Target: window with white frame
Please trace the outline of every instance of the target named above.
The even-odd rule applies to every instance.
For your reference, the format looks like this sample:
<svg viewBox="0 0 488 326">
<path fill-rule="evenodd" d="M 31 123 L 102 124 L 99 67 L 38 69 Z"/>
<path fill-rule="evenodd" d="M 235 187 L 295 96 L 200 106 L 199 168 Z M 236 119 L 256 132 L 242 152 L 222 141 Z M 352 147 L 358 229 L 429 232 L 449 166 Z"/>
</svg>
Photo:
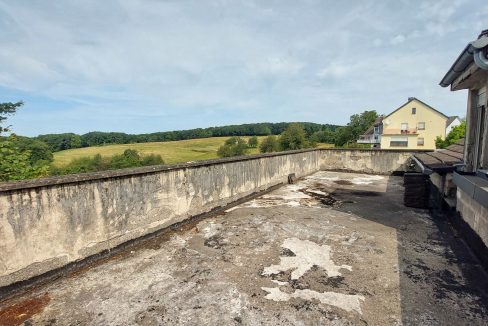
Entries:
<svg viewBox="0 0 488 326">
<path fill-rule="evenodd" d="M 425 130 L 425 122 L 421 122 L 417 123 L 417 129 L 420 130 Z"/>
<path fill-rule="evenodd" d="M 390 146 L 393 147 L 408 147 L 408 137 L 391 137 L 390 142 Z"/>
<path fill-rule="evenodd" d="M 424 146 L 424 139 L 423 137 L 419 137 L 418 139 L 417 137 L 417 145 L 420 146 Z"/>
<path fill-rule="evenodd" d="M 408 123 L 401 123 L 401 131 L 404 132 L 408 131 Z"/>
</svg>

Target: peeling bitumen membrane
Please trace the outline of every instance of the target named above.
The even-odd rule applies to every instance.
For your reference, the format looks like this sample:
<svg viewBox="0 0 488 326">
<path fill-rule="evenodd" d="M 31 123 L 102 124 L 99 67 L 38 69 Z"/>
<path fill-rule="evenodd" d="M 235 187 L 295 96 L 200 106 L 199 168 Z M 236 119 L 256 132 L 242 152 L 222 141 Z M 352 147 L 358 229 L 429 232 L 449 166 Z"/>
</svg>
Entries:
<svg viewBox="0 0 488 326">
<path fill-rule="evenodd" d="M 427 211 L 403 207 L 403 178 L 332 172 L 320 172 L 228 210 L 225 214 L 203 220 L 176 232 L 171 232 L 129 251 L 22 295 L 0 303 L 0 325 L 202 325 L 484 325 L 488 324 L 488 277 L 477 261 L 443 218 L 433 218 Z"/>
</svg>

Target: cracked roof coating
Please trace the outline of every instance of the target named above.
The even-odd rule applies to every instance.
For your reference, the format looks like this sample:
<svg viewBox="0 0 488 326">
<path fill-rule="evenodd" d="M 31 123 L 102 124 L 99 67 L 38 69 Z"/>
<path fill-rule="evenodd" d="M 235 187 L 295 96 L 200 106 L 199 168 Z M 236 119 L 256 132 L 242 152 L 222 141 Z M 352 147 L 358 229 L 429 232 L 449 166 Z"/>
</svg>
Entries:
<svg viewBox="0 0 488 326">
<path fill-rule="evenodd" d="M 178 232 L 163 236 L 150 244 L 117 256 L 24 294 L 0 303 L 0 324 L 53 325 L 270 325 L 446 325 L 484 325 L 488 323 L 487 276 L 476 260 L 443 220 L 434 219 L 424 210 L 405 208 L 402 203 L 403 187 L 401 178 L 323 171 L 310 176 L 229 210 L 224 214 L 208 218 Z"/>
</svg>

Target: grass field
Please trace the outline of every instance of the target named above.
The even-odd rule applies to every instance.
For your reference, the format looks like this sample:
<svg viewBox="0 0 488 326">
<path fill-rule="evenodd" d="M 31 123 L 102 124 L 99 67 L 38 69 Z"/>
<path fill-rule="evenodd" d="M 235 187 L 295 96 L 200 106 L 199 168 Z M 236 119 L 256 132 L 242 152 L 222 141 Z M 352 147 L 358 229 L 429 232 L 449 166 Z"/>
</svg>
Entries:
<svg viewBox="0 0 488 326">
<path fill-rule="evenodd" d="M 230 137 L 213 137 L 211 138 L 195 139 L 178 141 L 164 142 L 157 142 L 130 144 L 111 145 L 73 149 L 58 152 L 54 153 L 54 165 L 59 166 L 63 166 L 69 163 L 72 159 L 100 154 L 105 157 L 109 157 L 123 152 L 127 149 L 136 149 L 141 155 L 156 154 L 160 154 L 166 164 L 171 164 L 192 161 L 212 159 L 217 158 L 217 149 Z M 258 148 L 249 149 L 249 154 L 254 154 L 259 153 Z M 319 144 L 319 147 L 331 147 L 327 144 Z M 258 137 L 261 141 L 264 137 Z M 242 137 L 247 139 L 249 137 Z"/>
<path fill-rule="evenodd" d="M 72 149 L 54 153 L 54 165 L 61 166 L 68 164 L 72 159 L 100 154 L 104 157 L 109 157 L 114 155 L 123 153 L 127 149 L 136 149 L 141 155 L 156 154 L 160 154 L 166 164 L 169 164 L 192 161 L 212 159 L 217 158 L 217 149 L 230 137 L 214 137 L 210 138 L 194 139 L 188 140 L 164 142 L 155 142 L 131 144 L 122 144 Z M 249 154 L 258 153 L 258 148 L 250 149 Z"/>
<path fill-rule="evenodd" d="M 322 143 L 318 143 L 316 147 L 317 148 L 333 148 L 335 147 L 334 144 Z"/>
</svg>

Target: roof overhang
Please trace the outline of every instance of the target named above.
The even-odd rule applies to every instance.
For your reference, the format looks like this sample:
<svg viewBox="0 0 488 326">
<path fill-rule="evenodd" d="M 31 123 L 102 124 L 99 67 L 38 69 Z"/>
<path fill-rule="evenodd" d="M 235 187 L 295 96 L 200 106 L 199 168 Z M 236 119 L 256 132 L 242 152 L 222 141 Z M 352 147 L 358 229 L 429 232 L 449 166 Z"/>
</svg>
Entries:
<svg viewBox="0 0 488 326">
<path fill-rule="evenodd" d="M 451 90 L 454 91 L 466 89 L 478 89 L 484 86 L 488 78 L 488 70 L 484 70 L 480 68 L 473 62 L 451 83 Z"/>
<path fill-rule="evenodd" d="M 466 73 L 467 68 L 472 71 L 467 77 L 471 76 L 476 70 L 480 70 L 484 71 L 488 70 L 488 35 L 483 35 L 478 39 L 469 43 L 464 49 L 439 84 L 443 87 L 451 86 L 452 90 L 463 89 L 458 87 L 452 87 L 455 81 L 459 81 L 459 77 Z M 462 79 L 466 79 L 466 77 Z"/>
</svg>

